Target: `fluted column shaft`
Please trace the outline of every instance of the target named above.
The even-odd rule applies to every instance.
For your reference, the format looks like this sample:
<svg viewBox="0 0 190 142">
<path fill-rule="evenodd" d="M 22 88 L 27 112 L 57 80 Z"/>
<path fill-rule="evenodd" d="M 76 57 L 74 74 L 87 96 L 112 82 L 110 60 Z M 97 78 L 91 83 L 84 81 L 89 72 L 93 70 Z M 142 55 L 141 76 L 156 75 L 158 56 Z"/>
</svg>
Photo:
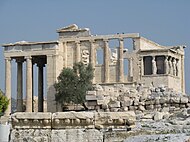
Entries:
<svg viewBox="0 0 190 142">
<path fill-rule="evenodd" d="M 91 48 L 90 49 L 90 62 L 92 66 L 93 69 L 95 69 L 95 48 L 94 44 L 95 46 L 95 41 L 90 41 Z M 92 83 L 95 83 L 95 77 L 93 77 Z"/>
<path fill-rule="evenodd" d="M 105 83 L 109 83 L 109 61 L 110 63 L 109 59 L 110 61 L 109 56 L 109 49 L 108 40 L 104 40 L 105 47 L 104 48 L 104 81 Z"/>
<path fill-rule="evenodd" d="M 5 115 L 9 115 L 11 112 L 11 58 L 5 58 L 5 70 L 6 68 L 5 73 L 5 95 L 9 100 L 9 104 L 7 110 L 5 111 Z"/>
<path fill-rule="evenodd" d="M 67 67 L 67 43 L 65 42 L 63 42 L 64 55 L 64 66 Z"/>
<path fill-rule="evenodd" d="M 32 112 L 32 106 L 33 102 L 32 97 L 32 57 L 28 56 L 30 57 L 26 57 L 26 112 Z"/>
<path fill-rule="evenodd" d="M 22 112 L 23 110 L 23 87 L 22 89 L 23 81 L 22 77 L 23 73 L 22 68 L 23 61 L 22 61 L 18 59 L 17 62 L 17 112 Z"/>
<path fill-rule="evenodd" d="M 80 60 L 81 57 L 80 48 L 80 42 L 78 40 L 76 43 L 76 62 L 80 62 L 81 58 Z"/>
<path fill-rule="evenodd" d="M 119 39 L 119 82 L 124 82 L 124 70 L 123 59 L 123 55 L 124 43 L 123 39 Z"/>
<path fill-rule="evenodd" d="M 44 65 L 42 64 L 38 64 L 38 112 L 43 112 L 43 100 L 44 102 L 43 95 L 43 69 Z"/>
</svg>

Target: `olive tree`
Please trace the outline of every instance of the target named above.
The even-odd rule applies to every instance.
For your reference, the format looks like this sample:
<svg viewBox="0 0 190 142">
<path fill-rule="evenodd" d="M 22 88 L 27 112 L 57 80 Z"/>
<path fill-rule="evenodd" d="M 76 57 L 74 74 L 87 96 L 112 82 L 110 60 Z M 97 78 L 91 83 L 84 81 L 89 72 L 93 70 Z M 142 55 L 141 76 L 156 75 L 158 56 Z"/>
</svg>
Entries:
<svg viewBox="0 0 190 142">
<path fill-rule="evenodd" d="M 85 99 L 86 91 L 91 90 L 92 90 L 93 69 L 91 65 L 92 64 L 85 65 L 81 62 L 74 64 L 73 68 L 63 68 L 62 72 L 60 74 L 57 79 L 58 80 L 54 85 L 56 91 L 55 98 L 56 102 L 57 102 L 63 106 L 64 106 L 65 103 L 69 103 L 80 104 L 82 105 L 87 109 L 84 104 L 85 103 Z"/>
</svg>

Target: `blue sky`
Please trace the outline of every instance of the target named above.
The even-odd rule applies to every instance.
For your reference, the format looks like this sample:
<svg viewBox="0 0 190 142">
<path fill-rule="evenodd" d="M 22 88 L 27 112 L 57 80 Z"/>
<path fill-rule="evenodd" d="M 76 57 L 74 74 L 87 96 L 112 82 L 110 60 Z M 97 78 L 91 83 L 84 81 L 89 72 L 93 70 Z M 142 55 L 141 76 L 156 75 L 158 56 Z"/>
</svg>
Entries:
<svg viewBox="0 0 190 142">
<path fill-rule="evenodd" d="M 92 34 L 103 34 L 128 33 L 132 33 L 137 32 L 141 35 L 162 45 L 186 45 L 187 47 L 185 50 L 186 54 L 185 58 L 186 84 L 186 92 L 190 93 L 190 74 L 189 76 L 190 68 L 190 63 L 189 65 L 190 56 L 190 1 L 186 0 L 161 0 L 157 1 L 149 0 L 95 0 L 93 1 L 87 0 L 31 0 L 0 0 L 0 44 L 19 41 L 21 40 L 30 41 L 42 41 L 55 40 L 59 37 L 55 29 L 75 23 L 80 27 L 86 27 L 90 28 Z M 4 67 L 3 48 L 0 48 L 0 88 L 4 91 Z M 13 78 L 13 97 L 16 92 L 14 85 L 15 78 Z M 13 73 L 14 71 L 14 65 L 13 67 Z"/>
</svg>

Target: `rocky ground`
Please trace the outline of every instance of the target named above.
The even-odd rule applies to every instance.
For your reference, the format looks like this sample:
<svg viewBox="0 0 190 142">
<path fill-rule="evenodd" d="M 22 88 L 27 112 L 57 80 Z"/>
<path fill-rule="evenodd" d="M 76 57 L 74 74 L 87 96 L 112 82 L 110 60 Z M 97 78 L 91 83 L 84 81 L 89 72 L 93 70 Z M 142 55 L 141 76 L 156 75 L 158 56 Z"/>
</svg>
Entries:
<svg viewBox="0 0 190 142">
<path fill-rule="evenodd" d="M 136 127 L 131 130 L 130 134 L 131 136 L 127 138 L 124 142 L 190 142 L 190 109 L 183 109 L 171 114 L 168 117 L 168 118 L 157 120 L 158 121 L 147 119 L 148 120 L 141 119 L 143 120 L 138 120 L 136 124 Z M 151 115 L 150 113 L 149 116 Z"/>
</svg>

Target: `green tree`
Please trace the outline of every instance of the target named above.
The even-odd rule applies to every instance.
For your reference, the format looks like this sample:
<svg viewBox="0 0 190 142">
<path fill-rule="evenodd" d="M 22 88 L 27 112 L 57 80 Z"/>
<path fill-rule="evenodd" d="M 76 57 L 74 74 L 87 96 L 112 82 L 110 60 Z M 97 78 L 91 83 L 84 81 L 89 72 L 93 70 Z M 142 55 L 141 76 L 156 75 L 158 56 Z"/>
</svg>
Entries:
<svg viewBox="0 0 190 142">
<path fill-rule="evenodd" d="M 54 86 L 56 91 L 55 100 L 63 106 L 64 106 L 65 103 L 69 103 L 80 104 L 82 105 L 87 109 L 85 106 L 85 99 L 86 91 L 91 90 L 93 89 L 92 85 L 93 73 L 93 69 L 91 65 L 92 64 L 89 64 L 86 66 L 81 62 L 77 63 L 75 63 L 72 69 L 70 68 L 63 68 L 62 72 L 60 74 L 57 79 L 59 80 L 54 84 Z"/>
<path fill-rule="evenodd" d="M 9 102 L 8 98 L 4 95 L 2 91 L 0 89 L 0 116 L 3 115 L 3 114 L 6 110 L 9 104 Z"/>
</svg>

